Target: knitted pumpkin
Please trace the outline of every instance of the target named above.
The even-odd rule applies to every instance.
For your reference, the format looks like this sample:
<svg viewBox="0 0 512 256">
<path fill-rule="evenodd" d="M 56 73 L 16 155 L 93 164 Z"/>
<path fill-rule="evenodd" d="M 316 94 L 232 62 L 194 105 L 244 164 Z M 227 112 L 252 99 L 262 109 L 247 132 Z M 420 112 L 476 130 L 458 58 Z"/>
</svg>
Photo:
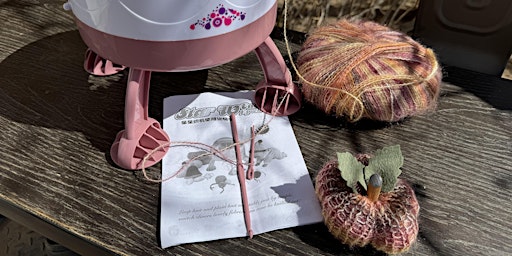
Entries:
<svg viewBox="0 0 512 256">
<path fill-rule="evenodd" d="M 418 223 L 419 205 L 412 188 L 403 180 L 398 178 L 403 161 L 399 145 L 378 150 L 373 158 L 367 155 L 360 155 L 356 158 L 349 153 L 338 153 L 338 161 L 332 161 L 326 164 L 319 172 L 316 178 L 316 192 L 321 203 L 324 220 L 330 232 L 343 243 L 352 247 L 357 246 L 363 247 L 370 244 L 376 249 L 392 254 L 407 251 L 416 239 L 418 231 Z"/>
</svg>

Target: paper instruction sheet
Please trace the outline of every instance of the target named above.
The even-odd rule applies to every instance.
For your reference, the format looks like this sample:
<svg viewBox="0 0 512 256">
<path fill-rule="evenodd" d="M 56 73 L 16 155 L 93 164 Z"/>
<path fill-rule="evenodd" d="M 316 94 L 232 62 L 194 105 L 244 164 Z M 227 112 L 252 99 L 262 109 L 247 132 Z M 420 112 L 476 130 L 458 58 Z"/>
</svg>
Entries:
<svg viewBox="0 0 512 256">
<path fill-rule="evenodd" d="M 221 150 L 233 144 L 233 139 L 230 120 L 231 113 L 235 113 L 238 133 L 240 141 L 249 141 L 251 134 L 251 125 L 262 131 L 255 138 L 254 154 L 255 164 L 254 180 L 246 180 L 247 192 L 252 228 L 255 235 L 274 230 L 315 223 L 322 221 L 321 210 L 307 169 L 290 123 L 287 117 L 272 117 L 258 110 L 251 101 L 254 95 L 253 91 L 230 93 L 204 93 L 197 95 L 184 95 L 167 97 L 164 101 L 164 114 L 163 127 L 171 139 L 172 145 L 162 162 L 162 178 L 170 177 L 183 168 L 175 177 L 162 183 L 160 232 L 161 244 L 163 248 L 180 244 L 247 236 L 239 182 L 237 174 L 235 151 L 233 147 L 222 152 L 223 157 L 232 160 L 227 161 L 208 153 L 212 149 Z M 243 169 L 247 171 L 251 144 L 247 142 L 241 146 Z M 268 127 L 261 126 L 269 121 Z"/>
</svg>

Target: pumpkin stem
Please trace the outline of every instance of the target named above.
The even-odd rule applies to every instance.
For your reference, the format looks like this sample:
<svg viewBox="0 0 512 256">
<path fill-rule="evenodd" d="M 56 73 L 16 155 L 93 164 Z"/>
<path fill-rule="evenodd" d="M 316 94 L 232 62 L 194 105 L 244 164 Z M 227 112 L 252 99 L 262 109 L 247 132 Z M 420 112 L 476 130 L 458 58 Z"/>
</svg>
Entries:
<svg viewBox="0 0 512 256">
<path fill-rule="evenodd" d="M 373 174 L 370 178 L 367 185 L 368 189 L 367 190 L 367 196 L 370 200 L 372 202 L 376 202 L 378 199 L 381 191 L 382 185 L 382 181 L 383 183 L 381 176 L 378 174 Z"/>
</svg>

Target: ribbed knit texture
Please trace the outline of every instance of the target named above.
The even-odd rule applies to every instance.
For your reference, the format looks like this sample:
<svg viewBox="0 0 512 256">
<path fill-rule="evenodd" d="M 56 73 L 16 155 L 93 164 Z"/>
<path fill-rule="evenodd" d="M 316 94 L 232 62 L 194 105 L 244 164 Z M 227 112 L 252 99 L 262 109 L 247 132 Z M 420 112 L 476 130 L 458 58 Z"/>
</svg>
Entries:
<svg viewBox="0 0 512 256">
<path fill-rule="evenodd" d="M 326 164 L 318 173 L 316 179 L 316 193 L 321 203 L 324 220 L 330 232 L 343 243 L 352 247 L 357 246 L 362 247 L 370 244 L 378 250 L 391 254 L 401 253 L 408 250 L 415 241 L 418 233 L 418 226 L 419 204 L 411 187 L 403 180 L 399 179 L 393 191 L 386 193 L 381 193 L 378 201 L 372 202 L 364 195 L 353 193 L 352 189 L 346 186 L 346 182 L 341 177 L 337 161 L 333 161 Z"/>
<path fill-rule="evenodd" d="M 340 20 L 336 23 L 320 27 L 309 35 L 304 43 L 297 59 L 297 66 L 305 100 L 311 103 L 329 114 L 333 114 L 339 117 L 344 116 L 351 121 L 357 121 L 362 118 L 392 122 L 400 120 L 406 117 L 420 114 L 435 108 L 439 93 L 442 74 L 435 55 L 432 50 L 425 47 L 406 35 L 373 22 Z"/>
</svg>

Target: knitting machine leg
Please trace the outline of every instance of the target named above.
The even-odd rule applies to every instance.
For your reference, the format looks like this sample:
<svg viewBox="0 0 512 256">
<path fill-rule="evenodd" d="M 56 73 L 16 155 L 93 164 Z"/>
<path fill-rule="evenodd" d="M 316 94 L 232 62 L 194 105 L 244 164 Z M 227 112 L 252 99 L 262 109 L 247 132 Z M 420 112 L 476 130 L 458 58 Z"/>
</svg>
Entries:
<svg viewBox="0 0 512 256">
<path fill-rule="evenodd" d="M 115 74 L 125 69 L 125 66 L 119 65 L 112 62 L 101 57 L 91 50 L 87 49 L 85 56 L 84 69 L 91 74 L 101 76 L 106 76 L 110 75 Z"/>
<path fill-rule="evenodd" d="M 155 149 L 165 143 L 169 142 L 169 138 L 160 126 L 159 122 L 152 118 L 148 118 L 148 101 L 151 71 L 145 71 L 131 68 L 129 74 L 126 93 L 125 108 L 125 130 L 120 131 L 116 137 L 115 141 L 111 148 L 111 156 L 114 162 L 121 167 L 127 169 L 142 169 L 142 159 Z M 150 166 L 160 161 L 168 150 L 168 147 L 162 147 L 151 155 L 151 156 L 146 162 L 144 167 Z"/>
<path fill-rule="evenodd" d="M 298 111 L 301 106 L 301 94 L 299 88 L 293 83 L 290 72 L 286 66 L 284 60 L 276 46 L 269 36 L 255 51 L 258 58 L 263 69 L 265 79 L 257 85 L 255 95 L 255 102 L 262 111 L 270 114 L 279 116 L 292 114 Z"/>
</svg>

